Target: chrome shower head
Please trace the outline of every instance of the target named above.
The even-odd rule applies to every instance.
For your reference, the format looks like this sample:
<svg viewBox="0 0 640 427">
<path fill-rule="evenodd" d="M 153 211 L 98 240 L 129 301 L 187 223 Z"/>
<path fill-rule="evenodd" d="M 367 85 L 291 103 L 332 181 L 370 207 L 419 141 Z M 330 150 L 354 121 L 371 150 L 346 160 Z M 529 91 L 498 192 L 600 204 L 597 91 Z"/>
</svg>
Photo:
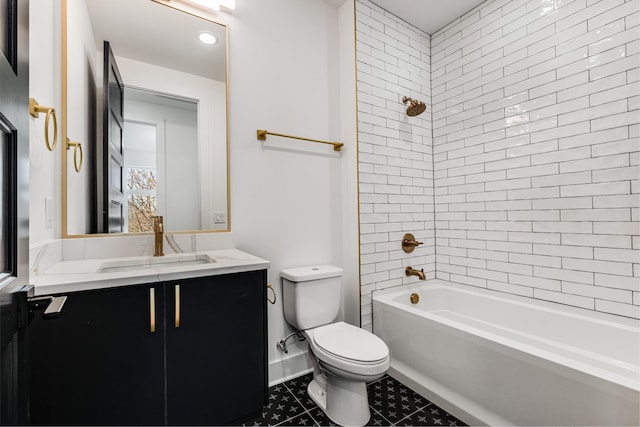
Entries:
<svg viewBox="0 0 640 427">
<path fill-rule="evenodd" d="M 405 96 L 402 101 L 405 106 L 409 102 L 411 103 L 407 108 L 406 112 L 408 116 L 416 116 L 424 112 L 426 108 L 426 104 L 424 102 L 413 99 Z"/>
</svg>

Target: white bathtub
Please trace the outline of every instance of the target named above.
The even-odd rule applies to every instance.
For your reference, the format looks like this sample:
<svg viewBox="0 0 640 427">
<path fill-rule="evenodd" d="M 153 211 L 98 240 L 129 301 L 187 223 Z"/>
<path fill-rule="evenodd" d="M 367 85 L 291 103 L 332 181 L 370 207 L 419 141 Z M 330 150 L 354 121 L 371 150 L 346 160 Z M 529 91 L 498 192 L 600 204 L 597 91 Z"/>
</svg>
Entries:
<svg viewBox="0 0 640 427">
<path fill-rule="evenodd" d="M 373 295 L 373 329 L 389 346 L 391 354 L 391 374 L 451 413 L 469 424 L 509 425 L 640 425 L 640 321 L 476 288 L 433 280 L 415 288 Z M 411 292 L 419 294 L 420 302 L 414 305 L 410 301 Z"/>
</svg>

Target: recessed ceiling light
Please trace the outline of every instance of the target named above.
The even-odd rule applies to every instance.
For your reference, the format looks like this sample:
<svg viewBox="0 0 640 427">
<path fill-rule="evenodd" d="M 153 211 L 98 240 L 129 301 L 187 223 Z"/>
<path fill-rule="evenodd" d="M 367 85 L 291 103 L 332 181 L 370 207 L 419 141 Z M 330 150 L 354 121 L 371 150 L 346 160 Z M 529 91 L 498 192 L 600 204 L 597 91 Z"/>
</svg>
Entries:
<svg viewBox="0 0 640 427">
<path fill-rule="evenodd" d="M 216 37 L 212 34 L 207 32 L 200 32 L 198 36 L 199 40 L 203 43 L 208 45 L 212 45 L 216 43 L 217 41 Z"/>
</svg>

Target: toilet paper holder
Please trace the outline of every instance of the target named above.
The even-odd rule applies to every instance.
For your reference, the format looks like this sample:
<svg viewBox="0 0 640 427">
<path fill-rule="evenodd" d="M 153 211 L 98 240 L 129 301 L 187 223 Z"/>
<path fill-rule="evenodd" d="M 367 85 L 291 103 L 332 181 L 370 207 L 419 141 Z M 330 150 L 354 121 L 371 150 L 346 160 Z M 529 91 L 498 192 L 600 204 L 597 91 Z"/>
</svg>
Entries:
<svg viewBox="0 0 640 427">
<path fill-rule="evenodd" d="M 276 293 L 273 287 L 272 283 L 268 283 L 267 286 L 268 290 L 272 291 L 273 299 L 270 299 L 268 295 L 267 297 L 267 301 L 271 304 L 275 304 L 277 299 Z"/>
</svg>

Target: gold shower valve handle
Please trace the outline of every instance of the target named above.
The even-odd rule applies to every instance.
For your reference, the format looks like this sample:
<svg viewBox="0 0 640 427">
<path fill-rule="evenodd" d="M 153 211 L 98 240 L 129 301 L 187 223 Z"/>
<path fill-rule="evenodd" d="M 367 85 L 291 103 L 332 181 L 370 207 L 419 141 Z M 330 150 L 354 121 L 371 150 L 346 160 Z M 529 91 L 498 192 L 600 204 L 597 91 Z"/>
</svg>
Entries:
<svg viewBox="0 0 640 427">
<path fill-rule="evenodd" d="M 403 236 L 402 243 L 402 248 L 405 253 L 412 253 L 415 248 L 416 247 L 423 244 L 423 242 L 416 241 L 415 237 L 411 233 L 407 233 Z"/>
<path fill-rule="evenodd" d="M 37 118 L 39 117 L 40 113 L 46 113 L 45 121 L 44 126 L 44 131 L 45 143 L 46 147 L 49 151 L 53 151 L 57 145 L 58 129 L 56 113 L 54 108 L 48 107 L 40 106 L 34 98 L 29 98 L 29 112 L 32 117 Z M 49 136 L 49 124 L 52 117 L 53 119 L 53 144 L 50 143 Z"/>
</svg>

